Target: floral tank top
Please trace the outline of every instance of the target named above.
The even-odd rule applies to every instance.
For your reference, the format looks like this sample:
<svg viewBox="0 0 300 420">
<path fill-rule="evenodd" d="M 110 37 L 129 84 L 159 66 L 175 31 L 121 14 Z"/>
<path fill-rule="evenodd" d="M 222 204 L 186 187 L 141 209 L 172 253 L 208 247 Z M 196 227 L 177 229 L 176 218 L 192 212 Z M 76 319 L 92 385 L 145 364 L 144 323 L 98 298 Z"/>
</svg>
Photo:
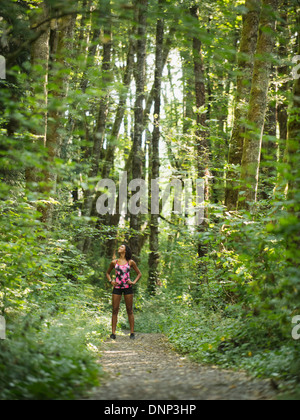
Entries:
<svg viewBox="0 0 300 420">
<path fill-rule="evenodd" d="M 128 262 L 124 265 L 119 265 L 117 262 L 115 266 L 116 274 L 116 282 L 117 284 L 116 289 L 127 289 L 133 286 L 131 286 L 127 284 L 127 281 L 130 280 L 130 272 L 131 268 Z"/>
</svg>

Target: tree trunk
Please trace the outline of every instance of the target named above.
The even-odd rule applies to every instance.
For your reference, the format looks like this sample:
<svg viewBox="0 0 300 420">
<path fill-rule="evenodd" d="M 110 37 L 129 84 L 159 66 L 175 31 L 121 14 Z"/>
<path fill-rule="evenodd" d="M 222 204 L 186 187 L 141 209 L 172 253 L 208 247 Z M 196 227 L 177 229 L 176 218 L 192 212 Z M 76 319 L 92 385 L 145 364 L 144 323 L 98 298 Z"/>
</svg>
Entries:
<svg viewBox="0 0 300 420">
<path fill-rule="evenodd" d="M 56 194 L 57 173 L 55 166 L 55 158 L 59 157 L 59 153 L 62 139 L 62 121 L 64 117 L 64 108 L 63 103 L 67 93 L 68 75 L 61 70 L 68 66 L 65 60 L 66 52 L 71 50 L 69 43 L 72 38 L 73 30 L 76 18 L 73 14 L 53 21 L 50 33 L 50 50 L 49 73 L 48 78 L 53 90 L 48 90 L 48 103 L 47 126 L 46 140 L 47 158 L 47 167 L 44 172 L 45 184 L 43 191 L 48 202 L 40 209 L 42 216 L 41 220 L 50 228 L 52 222 L 53 206 L 49 197 L 53 198 Z"/>
<path fill-rule="evenodd" d="M 106 125 L 109 106 L 109 94 L 110 96 L 109 88 L 111 77 L 110 73 L 111 67 L 111 54 L 112 44 L 111 21 L 111 5 L 110 0 L 105 0 L 105 1 L 101 8 L 103 14 L 107 20 L 103 32 L 103 41 L 102 72 L 102 85 L 105 93 L 100 100 L 99 108 L 95 131 L 93 137 L 93 144 L 91 160 L 91 167 L 89 173 L 89 178 L 93 178 L 97 177 L 99 170 L 100 157 L 104 139 Z M 84 207 L 83 209 L 84 215 L 90 217 L 92 213 L 92 208 L 94 200 L 94 196 L 91 190 L 88 188 L 84 193 Z M 88 239 L 83 249 L 87 251 L 89 245 L 89 241 Z"/>
<path fill-rule="evenodd" d="M 50 28 L 48 22 L 37 29 L 44 31 L 40 37 L 31 45 L 31 65 L 33 70 L 32 75 L 33 96 L 39 94 L 36 101 L 39 113 L 41 108 L 42 118 L 38 129 L 33 131 L 34 136 L 38 137 L 41 143 L 45 146 L 46 144 L 47 122 L 47 101 L 48 93 L 47 89 L 48 75 L 49 51 Z M 28 167 L 25 171 L 25 175 L 26 185 L 29 191 L 32 189 L 32 183 L 37 183 L 38 181 L 37 171 L 36 167 Z M 38 25 L 48 17 L 49 11 L 44 1 L 41 6 L 42 11 L 38 16 L 31 24 L 33 28 L 35 24 Z M 37 73 L 33 67 L 40 65 L 44 70 L 44 74 Z M 40 94 L 41 90 L 40 85 L 42 85 L 42 95 Z"/>
<path fill-rule="evenodd" d="M 291 38 L 288 27 L 288 0 L 282 0 L 282 9 L 280 15 L 280 22 L 277 29 L 280 34 L 278 51 L 280 60 L 282 60 L 282 64 L 278 68 L 277 75 L 281 82 L 279 86 L 280 92 L 280 97 L 277 104 L 277 119 L 279 126 L 279 161 L 282 162 L 284 158 L 284 152 L 286 147 L 288 126 L 288 104 L 289 102 L 287 96 L 290 90 L 292 89 L 289 75 L 290 71 L 289 65 L 286 63 L 288 54 L 287 52 L 289 40 Z"/>
<path fill-rule="evenodd" d="M 288 55 L 289 43 L 292 36 L 288 21 L 289 0 L 281 0 L 280 9 L 280 20 L 277 26 L 277 31 L 279 34 L 279 42 L 278 53 L 280 61 L 280 64 L 277 69 L 277 84 L 278 88 L 277 97 L 277 101 L 276 118 L 278 123 L 279 131 L 278 152 L 279 156 L 278 160 L 280 164 L 284 163 L 284 165 L 279 165 L 278 170 L 276 186 L 274 190 L 275 196 L 282 197 L 285 195 L 286 184 L 285 173 L 285 166 L 287 159 L 288 124 L 288 111 L 290 100 L 288 99 L 293 88 L 293 81 L 290 75 L 290 66 L 288 62 Z"/>
<path fill-rule="evenodd" d="M 157 21 L 156 40 L 155 78 L 155 95 L 154 118 L 154 126 L 152 138 L 150 166 L 151 168 L 151 174 L 149 178 L 149 187 L 151 184 L 151 180 L 155 180 L 159 178 L 160 168 L 159 146 L 160 136 L 160 123 L 161 101 L 161 81 L 163 69 L 163 52 L 164 30 L 164 20 L 162 17 Z M 149 261 L 149 273 L 148 288 L 150 293 L 154 293 L 158 282 L 159 247 L 159 214 L 150 214 L 150 240 L 149 244 L 150 248 Z M 159 0 L 160 11 L 162 12 L 162 6 L 165 0 Z"/>
<path fill-rule="evenodd" d="M 288 195 L 289 199 L 297 199 L 298 205 L 298 218 L 300 213 L 299 210 L 299 192 L 300 188 L 299 167 L 300 127 L 300 80 L 299 69 L 296 77 L 294 82 L 293 95 L 293 102 L 289 117 L 288 128 L 287 156 L 288 164 L 290 165 L 289 172 L 289 177 L 290 181 L 288 185 Z M 300 27 L 300 7 L 297 7 L 296 10 L 297 21 L 298 43 L 298 54 L 300 57 L 300 33 L 299 35 Z"/>
<path fill-rule="evenodd" d="M 259 24 L 259 20 L 261 8 L 261 0 L 246 0 L 245 5 L 247 11 L 243 18 L 243 28 L 241 38 L 240 48 L 238 56 L 238 68 L 237 85 L 234 114 L 234 123 L 230 143 L 228 162 L 231 167 L 228 172 L 226 179 L 225 204 L 228 210 L 236 210 L 238 201 L 238 184 L 235 179 L 239 179 L 240 166 L 242 159 L 243 147 L 245 131 L 245 119 L 247 115 L 247 110 L 248 100 L 251 89 L 251 83 L 253 72 L 254 60 L 254 56 L 257 44 Z M 231 168 L 234 164 L 235 168 Z"/>
<path fill-rule="evenodd" d="M 294 81 L 293 96 L 293 101 L 289 116 L 288 128 L 287 155 L 288 171 L 288 192 L 287 196 L 288 202 L 288 209 L 292 217 L 286 220 L 292 220 L 292 223 L 288 221 L 287 229 L 285 230 L 287 238 L 287 251 L 288 259 L 294 270 L 300 265 L 300 240 L 299 235 L 300 213 L 300 200 L 299 196 L 300 184 L 300 161 L 299 157 L 300 143 L 300 76 L 299 69 Z M 295 10 L 297 18 L 297 25 L 296 30 L 298 34 L 298 54 L 300 57 L 300 7 L 296 5 Z"/>
<path fill-rule="evenodd" d="M 275 44 L 275 39 L 274 34 L 276 19 L 275 15 L 278 5 L 278 0 L 264 0 L 261 14 L 259 35 L 257 47 L 257 52 L 255 60 L 247 121 L 248 127 L 245 132 L 245 138 L 243 150 L 241 173 L 242 189 L 243 200 L 240 204 L 240 208 L 250 209 L 254 202 L 256 202 L 257 194 L 262 140 L 267 104 L 267 99 L 272 62 L 271 64 L 271 57 Z"/>
<path fill-rule="evenodd" d="M 192 122 L 195 118 L 194 110 L 195 98 L 195 86 L 193 62 L 193 53 L 190 47 L 186 50 L 183 49 L 180 53 L 181 55 L 182 64 L 183 86 L 183 133 L 188 135 L 192 127 Z"/>
<path fill-rule="evenodd" d="M 163 70 L 167 62 L 170 51 L 173 43 L 173 39 L 176 32 L 176 27 L 172 26 L 167 37 L 166 36 L 166 41 L 163 50 Z M 143 123 L 145 128 L 149 121 L 149 117 L 152 105 L 153 105 L 155 93 L 155 82 L 154 82 L 147 98 L 144 114 Z"/>
<path fill-rule="evenodd" d="M 135 44 L 132 39 L 133 30 L 129 30 L 129 46 L 127 56 L 127 62 L 123 77 L 122 86 L 125 89 L 120 93 L 120 97 L 113 126 L 109 137 L 108 146 L 105 155 L 105 164 L 102 170 L 102 178 L 107 178 L 109 175 L 110 169 L 113 163 L 114 155 L 121 126 L 124 117 L 126 106 L 126 101 L 128 96 L 128 92 L 132 78 L 133 69 L 134 63 L 134 48 Z"/>
<path fill-rule="evenodd" d="M 198 179 L 203 179 L 205 188 L 204 195 L 204 199 L 207 203 L 209 199 L 209 186 L 208 182 L 209 178 L 209 152 L 208 135 L 206 119 L 206 112 L 202 110 L 206 104 L 206 97 L 205 80 L 203 59 L 202 52 L 202 44 L 198 35 L 193 37 L 193 53 L 194 65 L 195 87 L 196 109 L 196 120 L 197 126 L 195 135 L 196 139 L 197 172 Z M 191 16 L 195 19 L 195 26 L 198 27 L 199 23 L 199 11 L 198 6 L 195 6 L 190 9 Z M 208 218 L 207 207 L 205 210 L 205 218 L 202 224 L 198 226 L 198 231 L 202 232 L 206 231 Z M 198 247 L 198 257 L 201 258 L 206 255 L 206 248 L 199 240 Z"/>
<path fill-rule="evenodd" d="M 269 104 L 266 114 L 266 119 L 265 123 L 263 140 L 262 145 L 261 162 L 260 173 L 261 183 L 258 196 L 258 200 L 261 198 L 265 200 L 269 198 L 272 194 L 276 183 L 276 165 L 277 159 L 276 122 L 276 100 L 273 99 Z"/>
<path fill-rule="evenodd" d="M 133 152 L 132 167 L 132 179 L 142 179 L 143 169 L 143 161 L 142 138 L 144 129 L 143 124 L 143 117 L 144 115 L 143 104 L 145 96 L 145 78 L 146 74 L 145 70 L 146 62 L 146 34 L 147 18 L 148 0 L 141 0 L 136 3 L 139 11 L 138 22 L 137 59 L 135 72 L 136 92 L 136 96 L 134 116 L 134 130 L 132 152 Z M 130 214 L 130 228 L 134 231 L 129 242 L 133 255 L 137 262 L 139 261 L 141 246 L 141 234 L 140 234 L 142 219 L 140 212 L 138 215 Z"/>
</svg>

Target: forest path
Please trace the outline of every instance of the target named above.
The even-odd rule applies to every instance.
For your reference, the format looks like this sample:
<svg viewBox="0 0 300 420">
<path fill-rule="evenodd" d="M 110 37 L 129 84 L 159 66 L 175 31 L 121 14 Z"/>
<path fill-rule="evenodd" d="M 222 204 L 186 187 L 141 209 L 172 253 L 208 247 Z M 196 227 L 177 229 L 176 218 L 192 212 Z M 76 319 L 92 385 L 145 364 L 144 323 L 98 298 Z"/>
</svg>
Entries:
<svg viewBox="0 0 300 420">
<path fill-rule="evenodd" d="M 100 362 L 106 374 L 102 382 L 102 386 L 94 390 L 88 399 L 97 400 L 238 400 L 266 400 L 276 398 L 276 393 L 272 388 L 269 380 L 260 380 L 249 378 L 245 373 L 226 370 L 211 366 L 204 366 L 190 361 L 173 350 L 165 337 L 161 334 L 151 334 L 137 333 L 135 340 L 129 340 L 129 332 L 123 331 L 116 341 L 110 340 L 104 342 L 101 351 L 102 355 Z"/>
</svg>

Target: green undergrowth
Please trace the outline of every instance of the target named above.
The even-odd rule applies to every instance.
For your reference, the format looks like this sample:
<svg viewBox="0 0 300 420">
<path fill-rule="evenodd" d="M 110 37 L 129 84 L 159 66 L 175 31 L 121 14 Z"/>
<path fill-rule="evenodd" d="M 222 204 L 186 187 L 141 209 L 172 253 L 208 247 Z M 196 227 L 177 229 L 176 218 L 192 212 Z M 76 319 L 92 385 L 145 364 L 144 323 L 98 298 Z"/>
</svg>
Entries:
<svg viewBox="0 0 300 420">
<path fill-rule="evenodd" d="M 284 328 L 278 328 L 278 318 L 273 320 L 262 315 L 255 316 L 236 305 L 228 305 L 220 309 L 212 308 L 206 300 L 200 300 L 196 304 L 189 293 L 173 293 L 166 290 L 145 302 L 142 312 L 137 316 L 136 325 L 138 330 L 151 333 L 156 332 L 161 332 L 166 335 L 176 350 L 187 355 L 196 362 L 213 365 L 217 365 L 223 368 L 247 371 L 251 376 L 261 378 L 272 378 L 273 383 L 290 395 L 295 394 L 299 395 L 300 371 L 299 350 L 300 342 L 293 340 L 289 334 L 283 335 Z"/>
<path fill-rule="evenodd" d="M 81 286 L 70 283 L 64 285 L 65 293 L 61 294 L 61 285 L 51 292 L 58 295 L 56 301 L 50 301 L 39 308 L 33 305 L 22 314 L 17 314 L 13 312 L 6 316 L 7 326 L 7 333 L 6 340 L 0 340 L 1 351 L 0 356 L 0 399 L 25 400 L 70 400 L 83 397 L 88 389 L 94 386 L 98 386 L 101 380 L 102 370 L 99 361 L 99 347 L 101 343 L 108 335 L 110 326 L 110 314 L 99 302 L 99 297 L 95 296 L 95 291 L 90 285 Z"/>
</svg>

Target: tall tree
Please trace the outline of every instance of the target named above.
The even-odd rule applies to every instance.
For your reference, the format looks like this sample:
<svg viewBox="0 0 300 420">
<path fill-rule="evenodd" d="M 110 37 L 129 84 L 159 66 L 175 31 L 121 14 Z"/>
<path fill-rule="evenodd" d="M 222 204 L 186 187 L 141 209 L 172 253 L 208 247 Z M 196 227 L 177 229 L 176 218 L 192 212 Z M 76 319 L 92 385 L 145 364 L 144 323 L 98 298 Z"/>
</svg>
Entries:
<svg viewBox="0 0 300 420">
<path fill-rule="evenodd" d="M 156 38 L 155 78 L 155 94 L 154 117 L 154 127 L 152 136 L 151 159 L 151 170 L 150 181 L 155 180 L 159 178 L 160 168 L 159 143 L 160 141 L 160 125 L 161 103 L 161 90 L 163 66 L 163 55 L 164 33 L 164 19 L 162 15 L 157 21 Z M 149 260 L 149 279 L 148 288 L 153 294 L 158 281 L 159 248 L 159 214 L 155 214 L 151 212 L 150 219 L 150 240 L 149 245 L 150 249 Z M 165 0 L 158 0 L 159 8 L 159 14 L 163 13 L 162 7 Z"/>
<path fill-rule="evenodd" d="M 287 95 L 289 91 L 290 82 L 289 67 L 287 63 L 287 50 L 290 37 L 288 25 L 288 0 L 281 0 L 280 17 L 277 30 L 279 31 L 279 44 L 278 51 L 279 57 L 282 62 L 278 67 L 277 72 L 280 84 L 278 89 L 277 108 L 277 119 L 279 127 L 279 157 L 280 161 L 283 161 L 285 146 L 286 148 L 288 117 L 288 100 Z"/>
<path fill-rule="evenodd" d="M 194 78 L 193 57 L 193 52 L 190 43 L 192 42 L 189 42 L 186 48 L 182 48 L 180 52 L 182 61 L 183 90 L 183 133 L 188 134 L 192 126 L 192 122 L 195 117 L 194 113 L 195 93 L 195 82 Z M 185 40 L 186 43 L 191 40 Z"/>
<path fill-rule="evenodd" d="M 55 168 L 55 159 L 59 156 L 62 139 L 62 123 L 64 120 L 64 99 L 67 94 L 67 86 L 69 77 L 69 73 L 64 69 L 69 66 L 66 61 L 67 56 L 66 52 L 71 50 L 71 42 L 76 16 L 71 14 L 53 20 L 50 32 L 49 62 L 48 87 L 48 107 L 46 136 L 47 164 L 44 174 L 45 182 L 43 192 L 49 197 L 55 197 L 57 184 L 57 172 Z M 42 217 L 42 221 L 50 227 L 52 222 L 53 205 L 50 199 L 46 201 L 48 202 L 41 207 Z"/>
<path fill-rule="evenodd" d="M 31 25 L 34 32 L 44 30 L 31 46 L 31 52 L 32 78 L 33 94 L 36 98 L 36 105 L 42 116 L 40 123 L 33 131 L 33 135 L 39 138 L 44 147 L 46 145 L 47 123 L 47 113 L 48 91 L 47 87 L 48 77 L 49 51 L 50 27 L 49 22 L 47 22 L 47 18 L 49 17 L 49 9 L 44 1 L 32 17 Z M 31 190 L 31 183 L 37 182 L 37 171 L 35 166 L 31 166 L 25 169 L 25 178 L 28 189 Z M 44 70 L 44 74 L 39 73 L 42 67 Z M 39 70 L 34 69 L 36 65 Z M 42 24 L 45 20 L 47 23 Z M 39 27 L 40 23 L 43 26 Z"/>
<path fill-rule="evenodd" d="M 274 86 L 274 79 L 270 85 L 270 98 L 265 119 L 264 134 L 263 136 L 260 171 L 260 184 L 259 193 L 257 199 L 268 199 L 272 193 L 276 183 L 277 169 L 276 165 L 278 148 L 277 147 L 277 141 L 276 134 L 277 130 L 276 111 L 276 103 L 275 90 L 272 86 Z M 273 68 L 272 72 L 274 77 L 275 69 Z"/>
<path fill-rule="evenodd" d="M 104 21 L 102 38 L 103 40 L 102 63 L 101 74 L 101 88 L 103 89 L 103 93 L 100 99 L 98 114 L 96 118 L 96 124 L 93 135 L 93 146 L 90 151 L 91 155 L 91 167 L 89 173 L 89 178 L 93 178 L 97 177 L 99 170 L 100 158 L 104 140 L 109 104 L 110 89 L 109 88 L 111 76 L 110 74 L 111 66 L 112 35 L 111 20 L 111 4 L 110 0 L 106 0 L 100 3 L 100 9 L 98 13 L 100 14 L 101 21 Z M 89 188 L 85 191 L 84 198 L 84 214 L 87 216 L 91 216 L 94 197 L 91 190 Z M 84 249 L 87 250 L 89 246 L 89 239 L 87 239 Z M 98 34 L 97 28 L 94 33 Z"/>
<path fill-rule="evenodd" d="M 299 209 L 299 191 L 300 187 L 299 168 L 299 157 L 300 135 L 300 113 L 299 115 L 300 107 L 300 76 L 299 71 L 295 76 L 293 91 L 293 100 L 288 123 L 288 133 L 287 152 L 287 156 L 288 162 L 290 166 L 289 197 L 297 200 L 297 204 L 296 206 L 298 213 L 298 219 L 300 214 Z M 297 23 L 296 29 L 297 31 L 298 55 L 300 58 L 300 16 L 299 14 L 300 10 L 299 6 L 295 8 Z"/>
<path fill-rule="evenodd" d="M 103 166 L 102 173 L 102 178 L 106 178 L 109 174 L 113 161 L 114 157 L 114 153 L 118 143 L 118 139 L 122 122 L 124 117 L 129 88 L 132 80 L 132 76 L 134 64 L 134 51 L 135 43 L 133 40 L 133 35 L 134 31 L 130 28 L 129 35 L 129 43 L 127 56 L 126 67 L 124 71 L 122 83 L 122 89 L 120 95 L 119 102 L 115 113 L 115 117 L 111 132 L 109 136 L 107 148 L 105 152 L 105 160 L 106 164 Z"/>
<path fill-rule="evenodd" d="M 275 38 L 274 34 L 276 19 L 276 13 L 278 6 L 278 0 L 264 0 L 263 3 L 260 21 L 259 35 L 255 60 L 247 121 L 248 128 L 245 131 L 245 137 L 242 160 L 241 175 L 243 199 L 240 204 L 240 208 L 250 209 L 257 197 L 258 182 L 263 132 L 267 105 L 269 83 L 272 64 L 272 55 L 275 44 Z"/>
<path fill-rule="evenodd" d="M 142 148 L 142 140 L 144 128 L 143 123 L 144 110 L 143 105 L 145 96 L 146 70 L 146 36 L 147 20 L 148 0 L 141 0 L 135 3 L 138 8 L 138 25 L 137 38 L 136 57 L 137 55 L 135 73 L 136 97 L 134 111 L 134 129 L 132 151 L 132 179 L 142 179 L 143 175 L 143 164 L 144 156 Z M 142 219 L 141 214 L 130 214 L 130 228 L 134 231 L 129 242 L 135 259 L 138 261 L 140 254 L 142 239 L 140 234 Z"/>
<path fill-rule="evenodd" d="M 199 30 L 196 29 L 193 39 L 193 49 L 194 71 L 195 88 L 196 110 L 196 130 L 195 134 L 196 144 L 197 168 L 197 177 L 204 180 L 204 199 L 207 203 L 209 199 L 209 137 L 206 118 L 206 113 L 204 109 L 206 104 L 206 98 L 205 75 L 202 48 L 202 43 L 199 34 Z M 191 16 L 195 19 L 195 28 L 199 28 L 199 9 L 197 4 L 190 9 Z M 199 240 L 198 247 L 198 255 L 200 258 L 206 255 L 206 248 Z M 197 229 L 202 232 L 206 229 L 208 217 L 207 206 L 204 215 L 205 219 L 202 224 Z"/>
<path fill-rule="evenodd" d="M 228 164 L 236 167 L 228 170 L 226 179 L 225 204 L 228 210 L 236 210 L 238 201 L 238 185 L 237 181 L 240 175 L 239 170 L 241 164 L 245 131 L 245 122 L 247 115 L 247 109 L 248 101 L 251 89 L 251 82 L 253 74 L 254 59 L 257 43 L 259 25 L 259 21 L 261 9 L 261 0 L 246 0 L 245 4 L 246 12 L 243 16 L 243 27 L 241 37 L 240 47 L 238 55 L 238 69 L 236 95 L 234 113 L 234 123 L 230 143 L 228 160 Z"/>
</svg>

